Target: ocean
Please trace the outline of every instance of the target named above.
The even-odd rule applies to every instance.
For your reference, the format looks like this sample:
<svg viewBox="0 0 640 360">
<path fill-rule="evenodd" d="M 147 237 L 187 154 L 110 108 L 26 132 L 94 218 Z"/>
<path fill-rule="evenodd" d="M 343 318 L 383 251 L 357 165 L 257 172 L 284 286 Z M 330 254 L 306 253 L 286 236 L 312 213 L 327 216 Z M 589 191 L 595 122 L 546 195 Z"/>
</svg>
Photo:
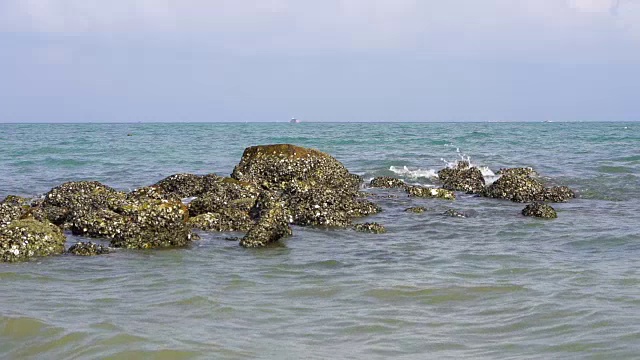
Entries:
<svg viewBox="0 0 640 360">
<path fill-rule="evenodd" d="M 202 239 L 185 249 L 157 250 L 120 250 L 97 257 L 54 256 L 15 264 L 0 263 L 0 359 L 388 359 L 462 359 L 639 358 L 640 347 L 640 122 L 539 123 L 226 123 L 36 124 L 0 124 L 0 200 L 9 194 L 36 197 L 69 180 L 95 180 L 124 191 L 152 184 L 174 173 L 230 175 L 246 147 L 259 144 L 288 143 L 324 150 L 367 181 L 376 176 L 396 176 L 410 183 L 437 185 L 436 171 L 462 158 L 482 168 L 488 180 L 501 168 L 531 166 L 550 184 L 569 186 L 577 192 L 577 199 L 552 205 L 558 211 L 558 219 L 544 220 L 521 216 L 522 204 L 458 193 L 456 201 L 412 198 L 393 190 L 365 189 L 380 195 L 373 199 L 384 211 L 359 221 L 377 221 L 387 228 L 386 234 L 367 234 L 346 230 L 293 227 L 293 236 L 270 248 L 246 249 L 227 239 L 229 233 L 201 233 Z M 428 211 L 418 214 L 404 212 L 405 207 L 421 205 Z M 468 214 L 467 218 L 443 215 L 450 208 Z M 68 234 L 68 244 L 85 239 Z"/>
</svg>

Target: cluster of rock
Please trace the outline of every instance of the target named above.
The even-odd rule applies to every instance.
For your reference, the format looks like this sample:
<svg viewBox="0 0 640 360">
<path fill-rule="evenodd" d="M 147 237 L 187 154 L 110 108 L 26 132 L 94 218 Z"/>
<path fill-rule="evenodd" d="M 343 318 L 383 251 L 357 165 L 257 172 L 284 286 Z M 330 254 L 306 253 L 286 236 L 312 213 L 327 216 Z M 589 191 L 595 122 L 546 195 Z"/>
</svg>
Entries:
<svg viewBox="0 0 640 360">
<path fill-rule="evenodd" d="M 243 247 L 264 247 L 292 234 L 291 225 L 348 228 L 371 233 L 385 233 L 385 227 L 376 223 L 354 224 L 352 220 L 380 212 L 382 208 L 367 199 L 366 193 L 360 191 L 361 177 L 351 173 L 336 159 L 320 151 L 286 144 L 248 147 L 229 178 L 216 175 L 174 174 L 152 185 L 126 193 L 94 181 L 67 182 L 52 189 L 41 198 L 31 201 L 15 196 L 9 196 L 0 203 L 0 261 L 11 262 L 36 257 L 65 253 L 65 231 L 70 231 L 75 235 L 109 241 L 109 247 L 93 243 L 77 243 L 69 248 L 68 253 L 82 256 L 104 254 L 115 248 L 143 249 L 186 246 L 199 237 L 193 230 L 245 233 L 243 237 L 235 240 Z M 521 202 L 534 202 L 522 214 L 549 218 L 553 217 L 542 201 L 563 202 L 575 195 L 566 187 L 545 187 L 528 168 L 501 170 L 501 178 L 486 187 L 481 171 L 462 161 L 456 167 L 440 170 L 441 188 L 410 185 L 397 178 L 381 177 L 372 180 L 369 186 L 401 190 L 411 197 L 454 200 L 456 191 Z M 422 206 L 405 210 L 417 213 L 425 211 Z"/>
</svg>

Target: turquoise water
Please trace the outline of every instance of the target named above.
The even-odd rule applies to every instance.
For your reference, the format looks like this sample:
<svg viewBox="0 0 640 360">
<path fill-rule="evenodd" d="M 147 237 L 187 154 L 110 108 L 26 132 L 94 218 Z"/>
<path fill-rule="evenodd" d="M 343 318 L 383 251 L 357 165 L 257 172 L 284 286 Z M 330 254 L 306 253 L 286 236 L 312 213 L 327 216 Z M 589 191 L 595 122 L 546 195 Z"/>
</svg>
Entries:
<svg viewBox="0 0 640 360">
<path fill-rule="evenodd" d="M 229 234 L 206 233 L 189 249 L 154 251 L 120 251 L 104 256 L 89 258 L 57 256 L 19 264 L 0 264 L 0 358 L 223 358 L 408 358 L 637 358 L 640 348 L 640 123 L 480 123 L 232 124 L 0 124 L 0 199 L 9 194 L 36 196 L 67 180 L 97 180 L 123 191 L 146 185 L 178 172 L 230 174 L 246 146 L 270 143 L 291 143 L 325 150 L 366 179 L 381 175 L 399 176 L 411 183 L 436 184 L 433 172 L 466 155 L 472 163 L 495 171 L 502 167 L 531 166 L 553 183 L 577 189 L 578 198 L 566 204 L 554 204 L 559 217 L 549 222 L 520 216 L 524 204 L 460 195 L 455 202 L 407 198 L 404 193 L 369 191 L 399 196 L 376 198 L 385 211 L 366 220 L 383 223 L 389 231 L 383 235 L 294 227 L 294 235 L 276 248 L 247 250 L 225 239 Z M 450 207 L 471 214 L 465 219 L 441 215 Z M 420 204 L 430 209 L 422 214 L 407 214 L 404 208 Z M 70 243 L 80 239 L 69 236 Z"/>
</svg>

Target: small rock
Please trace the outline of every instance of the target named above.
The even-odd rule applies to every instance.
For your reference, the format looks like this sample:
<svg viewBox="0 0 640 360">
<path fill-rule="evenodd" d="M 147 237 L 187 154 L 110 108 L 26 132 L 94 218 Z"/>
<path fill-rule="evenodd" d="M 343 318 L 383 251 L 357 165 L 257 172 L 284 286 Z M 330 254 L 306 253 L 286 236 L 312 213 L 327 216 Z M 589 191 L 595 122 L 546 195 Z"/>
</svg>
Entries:
<svg viewBox="0 0 640 360">
<path fill-rule="evenodd" d="M 72 246 L 68 249 L 68 253 L 79 256 L 92 256 L 106 254 L 110 253 L 110 249 L 102 245 L 96 244 L 92 242 L 78 242 Z"/>
<path fill-rule="evenodd" d="M 366 223 L 354 224 L 353 227 L 354 230 L 360 232 L 379 234 L 386 233 L 386 230 L 383 225 L 380 224 L 375 222 L 368 222 Z"/>
<path fill-rule="evenodd" d="M 526 206 L 522 211 L 522 214 L 525 216 L 537 217 L 541 218 L 552 219 L 557 218 L 557 214 L 554 208 L 546 204 L 538 202 L 536 202 Z"/>
<path fill-rule="evenodd" d="M 407 184 L 403 181 L 399 179 L 385 176 L 381 177 L 376 177 L 370 181 L 370 186 L 380 188 L 398 188 L 402 189 L 406 188 Z"/>
<path fill-rule="evenodd" d="M 436 198 L 448 200 L 455 200 L 455 195 L 452 191 L 440 188 L 431 188 L 419 186 L 409 186 L 405 189 L 410 196 L 430 198 Z"/>
<path fill-rule="evenodd" d="M 413 207 L 410 207 L 404 210 L 405 212 L 422 213 L 426 211 L 426 208 L 421 206 L 417 206 Z"/>
</svg>

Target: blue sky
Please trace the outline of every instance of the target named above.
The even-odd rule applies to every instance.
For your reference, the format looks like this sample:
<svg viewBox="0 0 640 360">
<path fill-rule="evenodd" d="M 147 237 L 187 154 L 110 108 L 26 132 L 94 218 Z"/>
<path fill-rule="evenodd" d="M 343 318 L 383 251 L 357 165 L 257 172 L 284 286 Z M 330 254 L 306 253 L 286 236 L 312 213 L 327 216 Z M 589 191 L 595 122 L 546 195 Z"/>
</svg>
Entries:
<svg viewBox="0 0 640 360">
<path fill-rule="evenodd" d="M 601 121 L 640 120 L 640 0 L 223 0 L 0 0 L 0 122 L 275 121 L 284 121 L 293 116 L 309 121 Z"/>
</svg>

